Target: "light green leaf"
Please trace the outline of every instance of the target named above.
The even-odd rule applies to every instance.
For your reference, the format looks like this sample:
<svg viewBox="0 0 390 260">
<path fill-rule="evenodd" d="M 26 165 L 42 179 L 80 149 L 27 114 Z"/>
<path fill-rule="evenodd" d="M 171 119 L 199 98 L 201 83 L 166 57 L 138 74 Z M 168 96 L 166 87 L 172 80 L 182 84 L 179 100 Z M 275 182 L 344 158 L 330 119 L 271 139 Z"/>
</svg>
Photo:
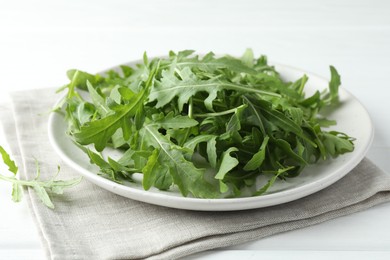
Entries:
<svg viewBox="0 0 390 260">
<path fill-rule="evenodd" d="M 201 70 L 209 72 L 214 72 L 218 69 L 227 69 L 239 73 L 245 73 L 255 75 L 257 74 L 256 70 L 255 70 L 250 67 L 246 66 L 242 61 L 235 58 L 230 57 L 226 56 L 219 58 L 214 58 L 214 54 L 211 52 L 205 55 L 202 60 L 196 57 L 190 58 L 186 58 L 194 52 L 192 51 L 186 51 L 178 54 L 177 58 L 177 62 L 175 63 L 175 67 L 179 69 L 190 68 L 198 68 Z"/>
<path fill-rule="evenodd" d="M 165 129 L 175 129 L 186 128 L 195 126 L 199 124 L 198 121 L 195 120 L 187 116 L 179 115 L 174 116 L 174 112 L 172 111 L 168 113 L 168 114 L 164 116 L 162 115 L 159 120 L 155 121 L 156 124 Z"/>
<path fill-rule="evenodd" d="M 20 202 L 22 198 L 22 189 L 21 185 L 15 182 L 12 187 L 13 187 L 12 190 L 12 200 L 15 202 Z"/>
<path fill-rule="evenodd" d="M 252 49 L 247 49 L 243 55 L 241 59 L 241 60 L 247 67 L 252 68 L 253 68 L 254 64 L 254 55 Z"/>
<path fill-rule="evenodd" d="M 100 115 L 105 116 L 107 115 L 110 111 L 109 107 L 106 105 L 105 100 L 95 89 L 89 81 L 87 81 L 87 88 L 92 101 L 95 106 L 96 109 Z"/>
<path fill-rule="evenodd" d="M 1 145 L 0 147 L 0 152 L 2 156 L 3 161 L 9 168 L 8 170 L 14 174 L 15 175 L 17 174 L 18 170 L 18 168 L 15 163 L 10 157 L 10 156 Z"/>
<path fill-rule="evenodd" d="M 54 206 L 47 192 L 44 187 L 43 187 L 38 184 L 32 186 L 35 192 L 38 197 L 42 202 L 43 204 L 52 209 L 54 209 Z"/>
<path fill-rule="evenodd" d="M 215 176 L 216 179 L 223 180 L 226 174 L 239 164 L 239 162 L 236 158 L 231 156 L 230 153 L 239 150 L 235 147 L 232 147 L 230 148 L 222 154 L 222 160 L 218 171 L 216 175 Z"/>
<path fill-rule="evenodd" d="M 87 82 L 89 82 L 93 85 L 94 85 L 103 81 L 103 78 L 99 75 L 95 75 L 82 71 L 73 69 L 67 71 L 67 75 L 68 77 L 71 81 L 69 85 L 68 85 L 70 89 L 70 93 L 73 92 L 75 87 L 85 90 L 87 90 Z"/>
<path fill-rule="evenodd" d="M 217 159 L 216 138 L 218 137 L 214 136 L 208 140 L 207 145 L 207 150 L 208 160 L 211 166 L 211 167 L 215 169 L 217 166 Z"/>
<path fill-rule="evenodd" d="M 219 180 L 219 182 L 220 192 L 223 193 L 227 192 L 229 189 L 228 185 L 221 180 Z"/>
<path fill-rule="evenodd" d="M 56 194 L 63 194 L 64 190 L 64 189 L 72 187 L 80 183 L 82 179 L 82 177 L 78 177 L 80 178 L 76 178 L 67 180 L 54 180 L 49 182 L 44 186 L 46 187 L 52 192 Z"/>
<path fill-rule="evenodd" d="M 119 87 L 120 88 L 117 84 L 111 91 L 109 96 L 110 100 L 114 101 L 117 104 L 121 104 L 122 100 L 122 95 L 119 91 Z"/>
</svg>

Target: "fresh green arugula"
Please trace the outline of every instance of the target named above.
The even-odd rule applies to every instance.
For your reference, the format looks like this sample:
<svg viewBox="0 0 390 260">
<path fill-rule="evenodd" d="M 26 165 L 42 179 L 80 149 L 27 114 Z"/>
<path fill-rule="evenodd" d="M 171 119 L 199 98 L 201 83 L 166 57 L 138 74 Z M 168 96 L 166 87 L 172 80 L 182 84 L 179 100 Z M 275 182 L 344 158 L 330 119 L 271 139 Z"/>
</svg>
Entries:
<svg viewBox="0 0 390 260">
<path fill-rule="evenodd" d="M 64 181 L 64 180 L 55 180 L 61 168 L 58 165 L 58 170 L 56 175 L 52 178 L 44 181 L 40 179 L 40 168 L 38 163 L 36 160 L 36 177 L 32 180 L 23 180 L 17 178 L 18 168 L 13 160 L 11 159 L 9 154 L 5 150 L 1 145 L 0 147 L 0 153 L 2 157 L 4 164 L 8 166 L 10 174 L 9 176 L 0 173 L 0 179 L 6 181 L 11 182 L 13 186 L 12 193 L 12 197 L 13 201 L 17 202 L 21 201 L 22 197 L 22 187 L 31 187 L 42 202 L 43 204 L 52 209 L 54 209 L 54 205 L 49 195 L 51 193 L 59 194 L 63 194 L 64 189 L 71 187 L 77 184 L 81 181 L 81 178 L 77 178 Z"/>
<path fill-rule="evenodd" d="M 168 57 L 149 59 L 145 53 L 142 62 L 134 66 L 123 66 L 119 69 L 96 75 L 77 70 L 70 70 L 68 74 L 70 82 L 61 89 L 69 91 L 61 104 L 66 116 L 69 137 L 89 156 L 91 162 L 99 166 L 103 175 L 117 182 L 133 181 L 133 173 L 143 173 L 143 188 L 147 190 L 154 187 L 165 191 L 176 185 L 183 196 L 203 198 L 237 197 L 250 195 L 254 196 L 263 194 L 275 181 L 298 176 L 307 165 L 354 151 L 353 139 L 346 134 L 335 131 L 325 131 L 324 128 L 336 123 L 321 116 L 323 108 L 336 109 L 339 102 L 338 90 L 341 83 L 339 74 L 334 67 L 330 67 L 331 78 L 328 89 L 306 97 L 304 89 L 309 77 L 304 75 L 292 82 L 285 82 L 274 67 L 269 65 L 265 56 L 255 58 L 252 50 L 247 50 L 241 58 L 226 56 L 217 58 L 212 52 L 201 57 L 186 49 L 177 53 L 171 51 Z M 108 147 L 123 151 L 122 158 L 105 158 L 101 153 Z M 259 176 L 265 176 L 266 181 L 259 185 Z"/>
</svg>

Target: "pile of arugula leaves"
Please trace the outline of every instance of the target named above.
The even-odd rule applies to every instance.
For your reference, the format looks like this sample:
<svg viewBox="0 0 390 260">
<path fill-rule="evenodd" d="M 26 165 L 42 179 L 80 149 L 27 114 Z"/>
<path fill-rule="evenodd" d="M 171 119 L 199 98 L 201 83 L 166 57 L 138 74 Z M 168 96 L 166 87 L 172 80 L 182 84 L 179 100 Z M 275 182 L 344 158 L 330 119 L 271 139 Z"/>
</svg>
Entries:
<svg viewBox="0 0 390 260">
<path fill-rule="evenodd" d="M 161 190 L 167 190 L 174 186 L 178 187 L 183 196 L 191 196 L 199 198 L 213 198 L 262 195 L 276 180 L 298 176 L 307 165 L 352 151 L 354 147 L 352 137 L 336 131 L 324 131 L 322 128 L 336 123 L 320 116 L 319 112 L 325 107 L 334 106 L 339 102 L 338 93 L 340 77 L 335 68 L 330 66 L 331 79 L 327 90 L 305 97 L 304 88 L 309 77 L 305 75 L 293 82 L 284 82 L 274 67 L 268 65 L 266 57 L 254 58 L 252 50 L 247 50 L 240 59 L 228 56 L 218 57 L 211 53 L 201 57 L 186 49 L 178 53 L 170 52 L 168 57 L 149 59 L 145 54 L 142 62 L 134 66 L 120 66 L 120 71 L 111 70 L 103 74 L 94 75 L 78 70 L 68 70 L 69 84 L 61 88 L 69 91 L 60 106 L 65 111 L 69 135 L 89 157 L 92 163 L 97 164 L 106 177 L 118 182 L 131 181 L 134 173 L 143 173 L 142 185 L 145 190 L 155 187 Z M 118 159 L 102 156 L 101 152 L 108 147 L 123 150 L 123 156 Z M 258 183 L 259 176 L 265 176 L 267 180 L 263 183 Z"/>
</svg>

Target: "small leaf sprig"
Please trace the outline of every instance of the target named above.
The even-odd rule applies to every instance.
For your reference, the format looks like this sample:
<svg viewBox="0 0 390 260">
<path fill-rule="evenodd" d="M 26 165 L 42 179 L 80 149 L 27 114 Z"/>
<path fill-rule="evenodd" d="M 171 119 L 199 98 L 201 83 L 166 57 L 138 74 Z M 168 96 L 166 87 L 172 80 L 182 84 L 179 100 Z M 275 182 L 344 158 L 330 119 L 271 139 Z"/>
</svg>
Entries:
<svg viewBox="0 0 390 260">
<path fill-rule="evenodd" d="M 12 183 L 12 200 L 15 202 L 20 202 L 22 198 L 22 187 L 31 187 L 42 202 L 46 206 L 49 208 L 54 209 L 55 207 L 48 193 L 63 194 L 65 188 L 68 188 L 76 185 L 80 182 L 82 178 L 76 178 L 68 180 L 55 180 L 61 170 L 59 165 L 57 172 L 51 179 L 47 180 L 40 180 L 40 168 L 39 164 L 37 160 L 35 160 L 36 166 L 36 177 L 31 180 L 22 180 L 17 178 L 18 170 L 19 170 L 17 166 L 5 149 L 0 145 L 0 151 L 4 164 L 8 166 L 9 171 L 13 175 L 7 176 L 0 173 L 0 180 L 8 181 Z"/>
</svg>

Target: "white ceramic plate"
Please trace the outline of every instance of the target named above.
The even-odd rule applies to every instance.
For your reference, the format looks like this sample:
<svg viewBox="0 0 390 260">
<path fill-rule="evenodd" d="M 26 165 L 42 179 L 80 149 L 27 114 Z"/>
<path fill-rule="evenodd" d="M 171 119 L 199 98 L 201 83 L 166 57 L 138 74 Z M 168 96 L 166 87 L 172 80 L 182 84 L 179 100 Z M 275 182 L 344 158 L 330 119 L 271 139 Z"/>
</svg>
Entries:
<svg viewBox="0 0 390 260">
<path fill-rule="evenodd" d="M 277 181 L 265 195 L 255 197 L 220 199 L 202 199 L 182 197 L 178 190 L 166 191 L 161 191 L 154 189 L 147 191 L 143 190 L 141 183 L 126 183 L 126 185 L 119 184 L 98 175 L 99 169 L 95 166 L 90 164 L 89 159 L 70 139 L 65 133 L 67 126 L 63 116 L 58 113 L 52 113 L 49 120 L 49 135 L 50 141 L 55 150 L 65 162 L 88 180 L 109 191 L 128 198 L 152 204 L 169 207 L 183 209 L 209 211 L 229 211 L 251 209 L 270 206 L 288 202 L 307 196 L 323 189 L 339 180 L 357 165 L 365 156 L 373 138 L 373 127 L 368 113 L 358 100 L 345 90 L 341 88 L 339 92 L 341 105 L 337 110 L 331 113 L 328 118 L 337 120 L 336 129 L 356 138 L 354 151 L 331 160 L 308 166 L 298 177 L 289 179 L 285 181 Z M 317 89 L 321 90 L 327 87 L 328 81 L 323 78 L 304 71 L 287 66 L 275 64 L 276 68 L 285 80 L 296 80 L 304 74 L 310 76 L 305 91 L 308 96 Z"/>
</svg>

